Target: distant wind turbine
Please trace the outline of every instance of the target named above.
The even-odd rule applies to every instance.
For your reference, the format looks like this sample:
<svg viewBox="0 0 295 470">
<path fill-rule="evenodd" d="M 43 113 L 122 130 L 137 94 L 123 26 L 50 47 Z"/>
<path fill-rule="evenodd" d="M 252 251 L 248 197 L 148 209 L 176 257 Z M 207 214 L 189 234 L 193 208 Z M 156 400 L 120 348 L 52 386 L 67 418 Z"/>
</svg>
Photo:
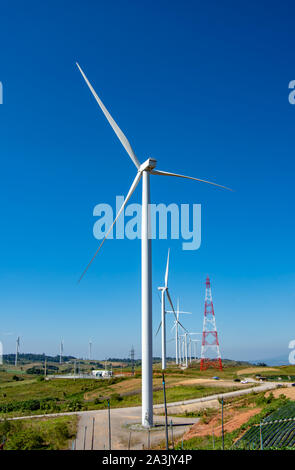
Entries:
<svg viewBox="0 0 295 470">
<path fill-rule="evenodd" d="M 60 364 L 62 364 L 63 349 L 64 348 L 63 341 L 61 338 L 60 347 Z"/>
<path fill-rule="evenodd" d="M 89 340 L 89 360 L 93 359 L 92 358 L 92 342 L 93 341 Z"/>
<path fill-rule="evenodd" d="M 175 327 L 175 338 L 176 358 L 176 364 L 180 363 L 179 362 L 179 358 L 181 355 L 180 347 L 179 334 L 179 325 L 184 331 L 188 332 L 188 330 L 180 323 L 179 319 L 179 315 L 182 314 L 191 314 L 191 312 L 181 311 L 179 309 L 179 297 L 177 301 L 176 319 L 174 320 L 174 324 L 172 328 L 172 331 Z M 165 313 L 175 313 L 172 311 L 168 311 Z"/>
<path fill-rule="evenodd" d="M 165 293 L 171 306 L 173 312 L 175 316 L 175 321 L 177 321 L 176 312 L 175 314 L 174 308 L 170 294 L 168 288 L 169 263 L 170 250 L 168 250 L 167 262 L 166 267 L 164 283 L 164 287 L 157 287 L 161 292 L 161 321 L 157 330 L 156 335 L 157 335 L 161 327 L 162 329 L 162 369 L 165 370 L 166 368 L 166 321 L 165 317 L 166 313 L 165 308 Z"/>
<path fill-rule="evenodd" d="M 122 205 L 109 229 L 94 255 L 83 272 L 79 280 L 80 281 L 85 274 L 95 258 L 129 200 L 142 177 L 142 207 L 141 258 L 142 262 L 141 271 L 141 297 L 142 327 L 142 425 L 146 427 L 152 426 L 153 422 L 153 384 L 152 369 L 153 365 L 152 354 L 152 279 L 151 252 L 150 201 L 150 175 L 171 176 L 193 180 L 205 183 L 225 189 L 229 189 L 215 183 L 192 177 L 164 171 L 155 170 L 157 162 L 155 159 L 149 158 L 141 165 L 128 140 L 108 111 L 100 99 L 84 73 L 77 62 L 77 66 L 95 99 L 112 128 L 131 159 L 137 170 L 136 176 Z"/>
<path fill-rule="evenodd" d="M 16 347 L 15 362 L 15 366 L 17 366 L 18 361 L 18 357 L 20 346 L 20 336 L 18 336 L 16 342 Z"/>
</svg>

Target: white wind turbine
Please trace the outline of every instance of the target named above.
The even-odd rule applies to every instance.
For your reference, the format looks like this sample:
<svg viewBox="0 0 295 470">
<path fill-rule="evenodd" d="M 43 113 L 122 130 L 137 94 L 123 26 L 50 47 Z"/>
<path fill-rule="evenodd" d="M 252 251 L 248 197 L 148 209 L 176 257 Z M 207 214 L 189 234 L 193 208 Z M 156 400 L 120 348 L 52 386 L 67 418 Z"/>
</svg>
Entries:
<svg viewBox="0 0 295 470">
<path fill-rule="evenodd" d="M 173 330 L 175 327 L 175 337 L 176 357 L 176 364 L 179 364 L 179 358 L 181 354 L 180 348 L 179 333 L 179 325 L 184 331 L 188 332 L 180 322 L 179 319 L 179 315 L 182 314 L 191 314 L 191 312 L 181 311 L 179 309 L 179 299 L 178 297 L 177 304 L 176 317 L 174 321 L 174 324 L 172 328 Z M 165 313 L 174 313 L 174 311 L 168 311 Z"/>
<path fill-rule="evenodd" d="M 15 362 L 15 366 L 17 366 L 18 360 L 18 356 L 20 348 L 20 336 L 18 336 L 16 342 L 16 347 Z"/>
<path fill-rule="evenodd" d="M 165 283 L 164 287 L 157 287 L 161 292 L 161 321 L 157 330 L 156 337 L 161 327 L 162 329 L 162 370 L 166 369 L 166 319 L 165 314 L 166 316 L 165 303 L 165 293 L 172 308 L 172 312 L 175 316 L 175 322 L 177 319 L 173 304 L 171 298 L 168 288 L 169 263 L 170 253 L 170 248 L 168 252 L 166 268 L 165 277 Z"/>
<path fill-rule="evenodd" d="M 198 342 L 202 342 L 202 340 L 194 339 L 192 339 L 192 343 L 194 344 L 194 357 L 196 361 L 197 358 L 197 344 Z"/>
<path fill-rule="evenodd" d="M 63 339 L 61 339 L 60 344 L 60 364 L 62 364 L 63 349 L 64 349 Z"/>
<path fill-rule="evenodd" d="M 141 302 L 142 324 L 142 425 L 148 427 L 153 425 L 153 401 L 152 362 L 152 273 L 151 258 L 150 203 L 150 175 L 157 175 L 172 176 L 189 179 L 228 189 L 221 185 L 200 179 L 164 171 L 155 170 L 156 164 L 156 159 L 149 158 L 141 165 L 128 140 L 116 123 L 98 96 L 77 62 L 77 66 L 90 90 L 109 123 L 137 169 L 137 173 L 124 202 L 118 212 L 115 219 L 106 234 L 99 247 L 82 274 L 79 280 L 80 281 L 93 261 L 126 205 L 142 177 L 142 216 L 141 239 Z"/>
</svg>

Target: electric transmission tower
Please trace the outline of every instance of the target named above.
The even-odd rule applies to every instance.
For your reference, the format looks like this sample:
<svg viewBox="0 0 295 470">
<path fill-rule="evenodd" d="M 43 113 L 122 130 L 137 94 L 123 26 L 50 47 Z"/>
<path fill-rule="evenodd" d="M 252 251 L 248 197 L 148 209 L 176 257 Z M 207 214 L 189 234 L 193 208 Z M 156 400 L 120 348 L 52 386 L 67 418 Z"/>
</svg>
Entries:
<svg viewBox="0 0 295 470">
<path fill-rule="evenodd" d="M 206 282 L 205 308 L 204 312 L 203 333 L 202 340 L 201 357 L 200 370 L 205 370 L 212 367 L 222 370 L 222 364 L 217 331 L 214 310 L 213 305 L 211 288 L 210 281 L 209 277 L 207 277 Z"/>
<path fill-rule="evenodd" d="M 131 360 L 131 374 L 134 375 L 134 356 L 135 352 L 134 351 L 134 347 L 132 346 L 130 354 Z"/>
</svg>

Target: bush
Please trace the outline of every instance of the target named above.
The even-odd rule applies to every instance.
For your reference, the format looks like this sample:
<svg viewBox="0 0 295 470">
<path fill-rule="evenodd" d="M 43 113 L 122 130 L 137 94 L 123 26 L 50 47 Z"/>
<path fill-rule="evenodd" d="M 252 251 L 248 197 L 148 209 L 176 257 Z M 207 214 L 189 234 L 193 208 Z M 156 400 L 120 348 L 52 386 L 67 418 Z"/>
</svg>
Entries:
<svg viewBox="0 0 295 470">
<path fill-rule="evenodd" d="M 55 426 L 54 432 L 56 436 L 56 438 L 60 441 L 64 441 L 70 439 L 72 436 L 70 432 L 66 423 L 58 422 Z"/>
<path fill-rule="evenodd" d="M 123 399 L 119 393 L 114 393 L 110 395 L 110 397 L 111 401 L 122 401 L 122 399 Z"/>
<path fill-rule="evenodd" d="M 0 440 L 2 441 L 4 437 L 6 437 L 9 432 L 11 428 L 11 424 L 10 421 L 6 420 L 0 422 Z"/>
<path fill-rule="evenodd" d="M 39 450 L 43 448 L 45 444 L 44 440 L 41 435 L 32 429 L 28 429 L 9 435 L 9 436 L 5 444 L 5 450 Z"/>
<path fill-rule="evenodd" d="M 77 399 L 75 399 L 68 403 L 67 407 L 68 411 L 80 411 L 82 407 L 81 401 Z"/>
<path fill-rule="evenodd" d="M 24 380 L 24 379 L 16 375 L 13 375 L 12 380 L 16 381 L 20 381 Z"/>
</svg>

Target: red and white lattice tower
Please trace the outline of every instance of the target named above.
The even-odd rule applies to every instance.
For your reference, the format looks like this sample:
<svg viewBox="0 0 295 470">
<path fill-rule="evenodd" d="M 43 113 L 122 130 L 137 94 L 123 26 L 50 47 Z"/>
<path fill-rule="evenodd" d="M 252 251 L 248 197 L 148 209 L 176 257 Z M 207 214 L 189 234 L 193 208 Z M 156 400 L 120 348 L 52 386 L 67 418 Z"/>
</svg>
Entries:
<svg viewBox="0 0 295 470">
<path fill-rule="evenodd" d="M 207 277 L 206 282 L 205 309 L 204 313 L 203 332 L 202 340 L 201 357 L 200 370 L 205 370 L 212 367 L 222 370 L 222 364 L 217 331 L 214 311 L 212 297 L 210 281 L 209 277 Z"/>
</svg>

